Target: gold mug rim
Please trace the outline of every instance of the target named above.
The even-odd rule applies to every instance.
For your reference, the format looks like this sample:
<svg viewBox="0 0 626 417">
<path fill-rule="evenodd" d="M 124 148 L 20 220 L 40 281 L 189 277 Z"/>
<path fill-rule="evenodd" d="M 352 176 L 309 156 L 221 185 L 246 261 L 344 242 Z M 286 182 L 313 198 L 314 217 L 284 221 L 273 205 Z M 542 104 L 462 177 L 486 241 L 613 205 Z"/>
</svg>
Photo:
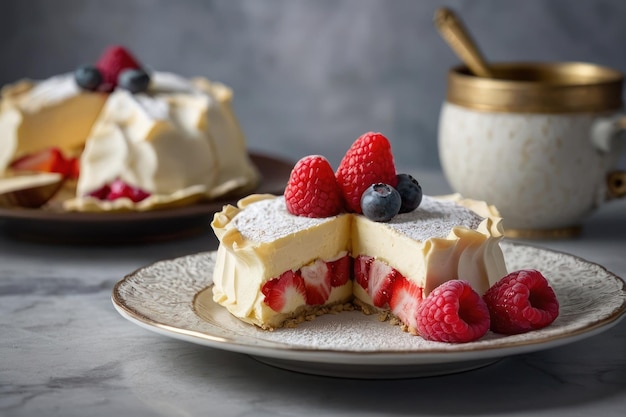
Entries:
<svg viewBox="0 0 626 417">
<path fill-rule="evenodd" d="M 624 78 L 623 73 L 610 67 L 584 62 L 544 62 L 523 61 L 519 62 L 497 62 L 489 65 L 494 74 L 493 78 L 480 77 L 473 75 L 467 67 L 463 65 L 453 67 L 448 71 L 446 101 L 459 106 L 481 111 L 501 112 L 542 113 L 601 112 L 623 109 L 622 91 Z"/>
</svg>

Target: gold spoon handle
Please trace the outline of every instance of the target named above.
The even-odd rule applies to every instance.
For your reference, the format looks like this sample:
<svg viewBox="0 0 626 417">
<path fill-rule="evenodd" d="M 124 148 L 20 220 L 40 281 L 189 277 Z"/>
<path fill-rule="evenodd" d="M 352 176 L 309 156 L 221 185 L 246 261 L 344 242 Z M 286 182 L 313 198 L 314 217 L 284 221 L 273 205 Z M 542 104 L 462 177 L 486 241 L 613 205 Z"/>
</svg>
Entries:
<svg viewBox="0 0 626 417">
<path fill-rule="evenodd" d="M 494 77 L 490 69 L 475 43 L 459 18 L 450 10 L 446 8 L 440 8 L 435 12 L 434 21 L 437 28 L 441 35 L 447 42 L 464 64 L 476 75 L 482 77 Z"/>
</svg>

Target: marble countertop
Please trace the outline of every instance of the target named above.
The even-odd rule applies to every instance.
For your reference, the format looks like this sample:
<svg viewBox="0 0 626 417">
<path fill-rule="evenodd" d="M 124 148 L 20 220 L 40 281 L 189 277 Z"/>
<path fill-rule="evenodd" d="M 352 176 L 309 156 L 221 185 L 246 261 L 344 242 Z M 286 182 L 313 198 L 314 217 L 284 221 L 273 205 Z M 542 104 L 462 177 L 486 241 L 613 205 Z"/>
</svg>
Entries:
<svg viewBox="0 0 626 417">
<path fill-rule="evenodd" d="M 209 348 L 170 338 L 143 329 L 126 320 L 115 311 L 111 301 L 111 292 L 115 283 L 132 271 L 156 261 L 216 249 L 216 239 L 208 231 L 205 235 L 169 242 L 129 246 L 78 246 L 48 245 L 16 240 L 0 234 L 0 416 L 207 416 L 341 416 L 408 415 L 449 416 L 472 415 L 509 416 L 623 416 L 626 408 L 626 319 L 599 335 L 556 348 L 505 358 L 490 366 L 469 372 L 434 377 L 398 380 L 364 380 L 333 378 L 300 374 L 267 366 L 245 355 Z M 581 236 L 576 239 L 528 243 L 573 254 L 600 264 L 621 277 L 626 277 L 626 200 L 606 205 L 588 219 Z M 446 192 L 446 185 L 438 174 L 421 176 L 425 189 Z"/>
</svg>

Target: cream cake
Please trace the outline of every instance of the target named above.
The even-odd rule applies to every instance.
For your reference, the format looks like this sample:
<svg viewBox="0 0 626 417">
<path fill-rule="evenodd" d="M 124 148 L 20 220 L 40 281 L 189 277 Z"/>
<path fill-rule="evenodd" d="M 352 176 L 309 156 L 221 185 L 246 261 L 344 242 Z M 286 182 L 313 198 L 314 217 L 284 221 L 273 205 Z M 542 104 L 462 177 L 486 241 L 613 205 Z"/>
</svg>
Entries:
<svg viewBox="0 0 626 417">
<path fill-rule="evenodd" d="M 145 210 L 188 204 L 203 199 L 212 199 L 234 192 L 251 191 L 259 181 L 259 174 L 248 156 L 245 139 L 232 108 L 232 89 L 222 84 L 201 78 L 189 79 L 167 72 L 144 72 L 129 54 L 120 47 L 114 47 L 105 53 L 96 66 L 101 72 L 100 85 L 86 86 L 76 73 L 61 74 L 42 81 L 25 80 L 3 88 L 0 104 L 0 174 L 9 177 L 21 172 L 36 171 L 61 172 L 66 177 L 63 207 L 67 210 L 94 211 L 127 210 Z M 133 71 L 143 77 L 144 85 L 125 82 L 122 78 Z"/>
<path fill-rule="evenodd" d="M 558 315 L 558 301 L 546 278 L 537 270 L 522 270 L 508 273 L 499 243 L 503 236 L 502 220 L 496 208 L 481 201 L 466 199 L 457 194 L 437 197 L 425 196 L 417 180 L 407 173 L 397 173 L 388 139 L 380 133 L 368 132 L 358 138 L 348 150 L 335 172 L 323 155 L 309 155 L 299 160 L 292 170 L 283 195 L 251 195 L 215 214 L 212 225 L 219 242 L 213 274 L 213 299 L 238 319 L 264 329 L 290 327 L 321 314 L 357 308 L 367 314 L 376 313 L 383 319 L 388 319 L 410 333 L 431 341 L 461 343 L 479 340 L 490 330 L 503 334 L 514 334 L 539 329 L 552 323 Z"/>
<path fill-rule="evenodd" d="M 292 214 L 286 209 L 284 196 L 252 195 L 239 201 L 236 207 L 229 205 L 215 215 L 212 226 L 220 242 L 213 278 L 214 300 L 226 308 L 237 318 L 266 329 L 288 326 L 308 316 L 346 308 L 353 301 L 366 311 L 389 311 L 402 322 L 406 330 L 416 334 L 416 318 L 413 311 L 403 311 L 404 304 L 394 305 L 393 301 L 399 293 L 412 286 L 421 299 L 444 281 L 462 278 L 481 294 L 507 273 L 499 242 L 503 235 L 501 220 L 495 208 L 482 202 L 464 199 L 457 195 L 436 198 L 424 196 L 419 207 L 407 213 L 400 213 L 387 222 L 375 222 L 358 213 L 344 213 L 322 218 L 311 218 Z M 276 302 L 272 297 L 272 287 L 278 285 L 284 295 Z"/>
</svg>

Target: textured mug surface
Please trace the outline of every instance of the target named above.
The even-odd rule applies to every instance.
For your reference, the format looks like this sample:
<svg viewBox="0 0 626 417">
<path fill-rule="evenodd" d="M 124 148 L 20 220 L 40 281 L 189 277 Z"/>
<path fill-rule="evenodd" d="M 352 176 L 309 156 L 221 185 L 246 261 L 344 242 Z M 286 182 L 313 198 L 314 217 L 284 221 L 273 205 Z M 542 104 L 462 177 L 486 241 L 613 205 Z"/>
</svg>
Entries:
<svg viewBox="0 0 626 417">
<path fill-rule="evenodd" d="M 504 228 L 533 231 L 578 228 L 586 216 L 607 199 L 607 175 L 616 166 L 620 153 L 620 146 L 615 146 L 607 152 L 599 151 L 592 141 L 592 130 L 597 120 L 608 120 L 619 112 L 554 114 L 491 112 L 480 111 L 445 102 L 441 110 L 439 125 L 439 154 L 444 173 L 452 188 L 466 197 L 483 200 L 496 206 L 504 219 Z"/>
</svg>

